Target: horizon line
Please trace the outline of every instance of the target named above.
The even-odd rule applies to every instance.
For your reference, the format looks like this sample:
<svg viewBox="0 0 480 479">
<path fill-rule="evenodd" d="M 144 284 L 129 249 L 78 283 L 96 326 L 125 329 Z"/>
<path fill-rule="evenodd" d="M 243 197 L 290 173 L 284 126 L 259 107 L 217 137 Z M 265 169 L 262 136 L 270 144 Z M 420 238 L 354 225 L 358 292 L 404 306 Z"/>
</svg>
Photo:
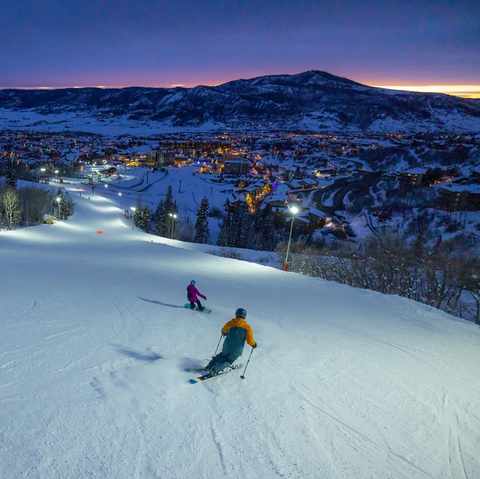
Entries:
<svg viewBox="0 0 480 479">
<path fill-rule="evenodd" d="M 475 99 L 480 98 L 480 85 L 418 85 L 414 86 L 410 85 L 389 85 L 365 84 L 363 85 L 382 89 L 424 93 L 440 93 L 465 98 L 471 98 Z M 183 84 L 173 84 L 169 86 L 142 86 L 138 85 L 118 86 L 93 85 L 81 86 L 71 86 L 51 87 L 47 86 L 31 87 L 0 87 L 0 90 L 50 90 L 73 89 L 86 89 L 90 88 L 107 89 L 145 88 L 162 88 L 166 89 L 173 88 L 183 88 L 187 89 L 194 88 L 198 86 L 207 86 L 211 87 L 221 85 L 220 84 L 200 84 L 192 86 L 186 86 Z"/>
</svg>

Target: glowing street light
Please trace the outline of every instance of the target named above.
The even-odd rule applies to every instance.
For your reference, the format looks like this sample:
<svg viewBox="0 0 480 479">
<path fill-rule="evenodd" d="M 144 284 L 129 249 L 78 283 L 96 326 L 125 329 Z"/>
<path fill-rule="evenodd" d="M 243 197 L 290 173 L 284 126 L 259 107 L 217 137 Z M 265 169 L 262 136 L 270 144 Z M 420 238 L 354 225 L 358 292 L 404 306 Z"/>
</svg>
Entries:
<svg viewBox="0 0 480 479">
<path fill-rule="evenodd" d="M 61 220 L 61 216 L 60 207 L 61 197 L 57 197 L 56 200 L 57 200 L 58 208 L 58 217 L 59 221 Z"/>
<path fill-rule="evenodd" d="M 287 271 L 288 258 L 291 240 L 293 228 L 294 219 L 295 215 L 299 210 L 296 206 L 289 207 L 289 209 L 292 212 L 291 227 L 287 249 L 286 257 L 284 265 L 284 271 Z"/>
<path fill-rule="evenodd" d="M 174 229 L 175 220 L 177 217 L 177 215 L 175 214 L 169 213 L 169 215 L 172 219 L 171 235 L 171 239 L 173 239 L 173 235 Z"/>
</svg>

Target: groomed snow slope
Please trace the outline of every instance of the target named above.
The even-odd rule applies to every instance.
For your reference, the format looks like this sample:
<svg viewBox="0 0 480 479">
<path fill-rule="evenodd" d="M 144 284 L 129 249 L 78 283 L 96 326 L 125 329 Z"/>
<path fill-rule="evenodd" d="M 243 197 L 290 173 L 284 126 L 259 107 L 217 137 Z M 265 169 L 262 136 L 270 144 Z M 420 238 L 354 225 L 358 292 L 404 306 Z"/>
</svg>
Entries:
<svg viewBox="0 0 480 479">
<path fill-rule="evenodd" d="M 480 377 L 478 373 L 480 336 L 479 327 L 409 300 L 356 289 L 262 266 L 173 247 L 171 241 L 135 231 L 110 199 L 75 197 L 76 213 L 68 222 L 0 233 L 0 260 L 2 275 L 0 302 L 0 478 L 283 478 L 480 478 Z M 236 307 L 244 307 L 259 347 L 253 353 L 243 381 L 238 371 L 197 385 L 191 385 L 183 368 L 204 365 L 214 352 L 223 324 L 233 317 Z M 213 311 L 210 316 L 184 309 L 187 284 L 193 278 Z M 247 345 L 242 360 L 245 365 L 250 349 Z"/>
</svg>

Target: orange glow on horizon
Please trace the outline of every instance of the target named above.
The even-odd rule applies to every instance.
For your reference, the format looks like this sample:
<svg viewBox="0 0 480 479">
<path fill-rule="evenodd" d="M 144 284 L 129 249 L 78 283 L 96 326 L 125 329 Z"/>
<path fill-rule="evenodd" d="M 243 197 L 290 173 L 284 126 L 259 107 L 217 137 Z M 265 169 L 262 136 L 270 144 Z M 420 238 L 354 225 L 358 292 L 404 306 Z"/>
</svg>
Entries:
<svg viewBox="0 0 480 479">
<path fill-rule="evenodd" d="M 377 88 L 392 90 L 427 93 L 441 93 L 466 98 L 471 98 L 476 99 L 480 98 L 480 85 L 422 85 L 418 86 L 402 85 L 380 85 L 359 81 L 365 85 Z M 117 89 L 132 87 L 132 85 L 84 85 L 82 86 L 74 85 L 72 86 L 63 86 L 17 87 L 1 87 L 0 89 L 37 90 L 50 90 L 71 88 L 80 89 L 82 88 Z M 215 83 L 205 82 L 200 84 L 194 83 L 189 84 L 185 83 L 181 84 L 159 85 L 140 85 L 146 88 L 173 88 L 177 87 L 190 88 L 203 85 L 210 86 L 217 86 L 224 82 Z"/>
<path fill-rule="evenodd" d="M 429 93 L 442 93 L 467 98 L 480 98 L 480 85 L 440 85 L 418 86 L 391 86 L 369 85 L 378 88 L 406 91 Z"/>
</svg>

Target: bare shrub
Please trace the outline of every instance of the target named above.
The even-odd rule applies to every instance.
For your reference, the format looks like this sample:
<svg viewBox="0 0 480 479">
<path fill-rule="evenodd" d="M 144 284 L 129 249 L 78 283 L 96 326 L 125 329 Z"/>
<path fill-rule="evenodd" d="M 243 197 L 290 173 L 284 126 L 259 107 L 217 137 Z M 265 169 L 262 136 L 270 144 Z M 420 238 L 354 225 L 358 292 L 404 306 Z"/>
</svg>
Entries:
<svg viewBox="0 0 480 479">
<path fill-rule="evenodd" d="M 289 270 L 355 287 L 373 290 L 386 294 L 394 294 L 412 299 L 442 310 L 454 315 L 473 320 L 480 325 L 480 283 L 479 278 L 480 260 L 472 249 L 456 248 L 453 242 L 442 243 L 440 238 L 432 249 L 425 248 L 422 232 L 414 242 L 408 242 L 405 237 L 398 234 L 391 233 L 381 236 L 373 236 L 364 241 L 358 250 L 351 248 L 345 248 L 336 251 L 322 252 L 295 243 L 291 245 L 288 262 Z M 286 253 L 286 242 L 277 246 L 276 250 L 283 265 Z"/>
<path fill-rule="evenodd" d="M 43 189 L 33 186 L 27 186 L 18 190 L 19 196 L 19 205 L 21 212 L 21 221 L 23 225 L 28 226 L 39 224 L 43 222 L 43 215 L 50 211 L 51 207 L 51 200 L 49 197 L 49 193 Z"/>
<path fill-rule="evenodd" d="M 7 227 L 10 230 L 14 228 L 16 223 L 21 217 L 21 213 L 19 207 L 19 200 L 17 191 L 13 187 L 7 186 L 3 194 L 3 215 L 5 219 Z"/>
</svg>

